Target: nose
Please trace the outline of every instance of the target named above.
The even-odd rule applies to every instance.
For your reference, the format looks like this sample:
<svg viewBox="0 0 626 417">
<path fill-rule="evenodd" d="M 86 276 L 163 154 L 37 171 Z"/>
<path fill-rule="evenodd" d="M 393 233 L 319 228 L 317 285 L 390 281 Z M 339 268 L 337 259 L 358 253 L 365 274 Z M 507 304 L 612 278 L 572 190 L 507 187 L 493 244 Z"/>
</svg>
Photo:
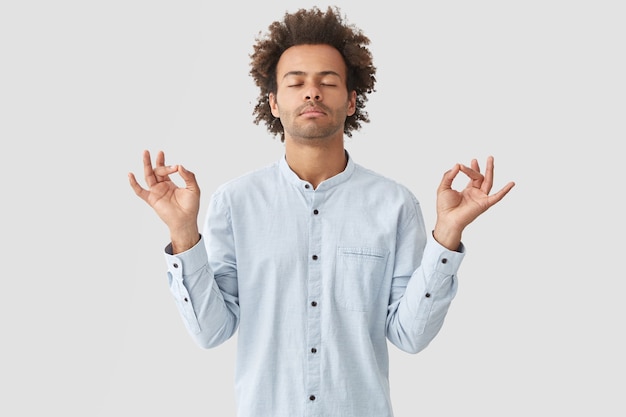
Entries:
<svg viewBox="0 0 626 417">
<path fill-rule="evenodd" d="M 320 90 L 315 86 L 311 86 L 306 90 L 305 95 L 305 101 L 309 101 L 311 100 L 316 101 L 320 101 L 322 98 Z"/>
</svg>

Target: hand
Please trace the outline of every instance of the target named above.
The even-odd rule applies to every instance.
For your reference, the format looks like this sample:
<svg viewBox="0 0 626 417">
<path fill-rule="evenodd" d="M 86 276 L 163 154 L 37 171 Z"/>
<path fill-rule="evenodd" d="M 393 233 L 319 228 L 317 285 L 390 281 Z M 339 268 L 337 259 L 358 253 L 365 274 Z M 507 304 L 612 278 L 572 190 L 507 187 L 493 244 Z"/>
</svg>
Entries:
<svg viewBox="0 0 626 417">
<path fill-rule="evenodd" d="M 144 174 L 148 189 L 144 189 L 137 181 L 133 173 L 128 174 L 130 184 L 136 195 L 138 196 L 154 209 L 157 214 L 166 224 L 170 230 L 174 252 L 178 253 L 188 249 L 195 245 L 199 239 L 199 235 L 197 223 L 200 201 L 200 190 L 193 173 L 187 170 L 181 165 L 166 166 L 163 152 L 159 151 L 156 158 L 156 167 L 152 167 L 150 153 L 146 150 L 143 155 Z M 185 183 L 185 188 L 178 187 L 168 176 L 177 172 Z"/>
<path fill-rule="evenodd" d="M 473 159 L 470 167 L 458 163 L 450 170 L 445 173 L 437 191 L 437 220 L 434 232 L 435 239 L 444 246 L 455 251 L 459 246 L 464 228 L 477 218 L 481 214 L 498 202 L 513 188 L 515 182 L 509 182 L 495 194 L 489 195 L 493 184 L 494 160 L 490 155 L 487 159 L 485 174 L 481 174 L 477 160 Z M 459 172 L 463 172 L 470 179 L 464 190 L 458 191 L 452 189 L 452 183 Z"/>
</svg>

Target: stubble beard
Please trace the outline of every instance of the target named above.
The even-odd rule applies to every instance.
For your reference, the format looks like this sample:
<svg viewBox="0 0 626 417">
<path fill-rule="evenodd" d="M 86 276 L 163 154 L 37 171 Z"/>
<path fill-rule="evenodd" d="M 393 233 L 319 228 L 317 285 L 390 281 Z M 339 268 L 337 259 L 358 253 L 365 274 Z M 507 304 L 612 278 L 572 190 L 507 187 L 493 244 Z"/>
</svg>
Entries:
<svg viewBox="0 0 626 417">
<path fill-rule="evenodd" d="M 294 124 L 288 133 L 293 137 L 303 140 L 312 141 L 317 140 L 317 141 L 332 137 L 336 135 L 343 125 L 339 125 L 335 123 L 321 125 L 314 122 L 316 121 L 307 121 L 307 124 Z"/>
<path fill-rule="evenodd" d="M 343 128 L 345 120 L 339 120 L 335 117 L 336 113 L 323 106 L 319 106 L 325 113 L 327 117 L 320 120 L 316 119 L 299 119 L 299 115 L 303 109 L 298 109 L 297 112 L 290 116 L 291 123 L 287 126 L 283 125 L 286 134 L 297 140 L 308 141 L 319 141 L 336 136 L 339 131 L 343 132 Z"/>
</svg>

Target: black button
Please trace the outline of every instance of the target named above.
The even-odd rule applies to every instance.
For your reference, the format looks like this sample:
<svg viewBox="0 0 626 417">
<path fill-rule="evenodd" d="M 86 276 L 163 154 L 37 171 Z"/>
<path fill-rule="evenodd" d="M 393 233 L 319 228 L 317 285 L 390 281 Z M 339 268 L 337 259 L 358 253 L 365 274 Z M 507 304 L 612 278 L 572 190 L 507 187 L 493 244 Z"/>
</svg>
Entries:
<svg viewBox="0 0 626 417">
<path fill-rule="evenodd" d="M 188 298 L 185 297 L 184 300 L 186 302 L 188 302 Z"/>
<path fill-rule="evenodd" d="M 176 263 L 174 263 L 173 266 L 174 268 L 178 268 L 178 264 Z"/>
<path fill-rule="evenodd" d="M 317 349 L 316 348 L 312 348 L 311 351 L 313 353 L 317 353 Z"/>
<path fill-rule="evenodd" d="M 317 255 L 313 255 L 312 258 L 313 260 L 317 260 L 318 258 L 318 256 Z"/>
<path fill-rule="evenodd" d="M 312 301 L 311 304 L 311 306 L 316 307 L 317 306 L 317 302 L 316 301 Z"/>
<path fill-rule="evenodd" d="M 317 398 L 313 395 L 310 395 L 309 399 L 312 401 L 313 401 Z"/>
<path fill-rule="evenodd" d="M 309 184 L 305 184 L 305 188 L 308 189 L 310 188 L 310 185 Z"/>
<path fill-rule="evenodd" d="M 447 258 L 444 258 L 440 261 L 444 264 L 448 263 L 447 262 Z"/>
<path fill-rule="evenodd" d="M 426 293 L 425 296 L 426 298 L 430 298 L 431 296 L 431 294 L 430 293 Z"/>
<path fill-rule="evenodd" d="M 319 212 L 316 208 L 313 212 L 314 215 L 318 215 L 319 213 Z"/>
</svg>

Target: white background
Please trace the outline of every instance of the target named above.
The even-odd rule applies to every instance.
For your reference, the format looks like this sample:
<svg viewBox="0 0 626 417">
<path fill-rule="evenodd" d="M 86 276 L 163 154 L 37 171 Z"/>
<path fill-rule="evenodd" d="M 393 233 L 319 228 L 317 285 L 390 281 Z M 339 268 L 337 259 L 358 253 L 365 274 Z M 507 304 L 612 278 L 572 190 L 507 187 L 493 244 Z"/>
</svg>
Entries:
<svg viewBox="0 0 626 417">
<path fill-rule="evenodd" d="M 255 35 L 288 12 L 313 2 L 161 1 L 6 1 L 0 5 L 0 129 L 3 178 L 0 222 L 2 247 L 0 414 L 7 416 L 61 416 L 234 415 L 233 373 L 236 338 L 210 351 L 196 347 L 186 332 L 167 289 L 163 249 L 168 240 L 167 229 L 129 187 L 126 172 L 141 174 L 141 150 L 165 150 L 168 163 L 181 163 L 197 174 L 203 191 L 202 217 L 211 191 L 224 181 L 280 158 L 283 144 L 251 121 L 257 93 L 247 71 Z M 496 156 L 496 189 L 513 179 L 517 184 L 509 195 L 469 227 L 463 238 L 469 251 L 460 270 L 460 290 L 441 333 L 425 351 L 412 356 L 390 347 L 392 396 L 397 417 L 466 415 L 487 416 L 625 416 L 625 380 L 624 234 L 623 171 L 626 105 L 625 14 L 618 1 L 507 1 L 367 2 L 348 0 L 335 3 L 372 41 L 378 84 L 367 106 L 372 121 L 345 144 L 357 162 L 406 184 L 420 199 L 429 228 L 434 224 L 435 191 L 442 174 L 455 163 Z"/>
</svg>

